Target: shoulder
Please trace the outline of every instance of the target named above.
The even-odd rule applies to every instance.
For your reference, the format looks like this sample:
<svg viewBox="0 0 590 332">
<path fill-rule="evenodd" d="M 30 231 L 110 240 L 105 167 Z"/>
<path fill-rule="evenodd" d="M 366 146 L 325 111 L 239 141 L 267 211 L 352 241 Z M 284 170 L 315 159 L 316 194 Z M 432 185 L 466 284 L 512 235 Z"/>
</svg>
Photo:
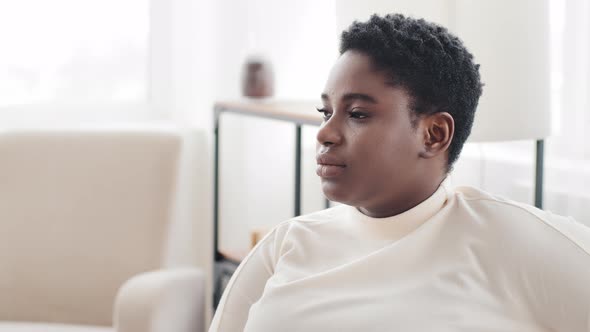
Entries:
<svg viewBox="0 0 590 332">
<path fill-rule="evenodd" d="M 307 214 L 295 217 L 282 222 L 273 228 L 274 238 L 282 241 L 288 237 L 299 236 L 295 235 L 304 232 L 315 232 L 340 224 L 339 222 L 347 218 L 348 214 L 348 206 L 344 205 L 337 205 L 337 206 Z"/>
<path fill-rule="evenodd" d="M 345 205 L 337 205 L 337 206 L 307 214 L 295 217 L 281 222 L 272 228 L 258 243 L 251 252 L 261 251 L 269 253 L 275 263 L 281 254 L 285 249 L 284 247 L 286 242 L 299 242 L 308 236 L 327 231 L 326 227 L 331 229 L 333 225 L 338 225 L 338 221 L 341 221 L 347 217 L 349 207 Z"/>
<path fill-rule="evenodd" d="M 466 213 L 480 223 L 474 223 L 486 245 L 486 255 L 493 263 L 489 273 L 497 276 L 495 280 L 502 280 L 501 288 L 509 292 L 510 296 L 523 304 L 531 314 L 545 325 L 555 330 L 586 331 L 589 317 L 588 309 L 590 305 L 590 288 L 587 283 L 590 278 L 590 228 L 570 217 L 561 216 L 532 206 L 489 194 L 475 188 L 458 187 L 455 196 L 455 205 L 460 213 Z"/>
<path fill-rule="evenodd" d="M 584 254 L 590 259 L 590 228 L 570 217 L 555 214 L 550 211 L 542 210 L 528 204 L 518 202 L 471 187 L 456 187 L 455 194 L 457 205 L 468 210 L 474 217 L 493 229 L 500 231 L 505 235 L 518 237 L 521 245 L 531 244 L 541 244 L 541 241 L 552 241 L 551 245 L 561 244 Z"/>
</svg>

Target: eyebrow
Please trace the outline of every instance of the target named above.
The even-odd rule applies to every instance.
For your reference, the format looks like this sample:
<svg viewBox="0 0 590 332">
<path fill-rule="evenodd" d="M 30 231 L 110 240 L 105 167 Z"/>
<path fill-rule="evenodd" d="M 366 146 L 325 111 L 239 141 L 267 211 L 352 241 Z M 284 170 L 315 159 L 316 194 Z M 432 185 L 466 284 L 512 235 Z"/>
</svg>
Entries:
<svg viewBox="0 0 590 332">
<path fill-rule="evenodd" d="M 377 104 L 377 100 L 373 97 L 369 95 L 361 93 L 346 93 L 341 99 L 344 101 L 349 101 L 358 100 L 368 102 L 373 104 Z M 322 101 L 328 101 L 329 99 L 328 95 L 324 92 L 321 96 Z"/>
</svg>

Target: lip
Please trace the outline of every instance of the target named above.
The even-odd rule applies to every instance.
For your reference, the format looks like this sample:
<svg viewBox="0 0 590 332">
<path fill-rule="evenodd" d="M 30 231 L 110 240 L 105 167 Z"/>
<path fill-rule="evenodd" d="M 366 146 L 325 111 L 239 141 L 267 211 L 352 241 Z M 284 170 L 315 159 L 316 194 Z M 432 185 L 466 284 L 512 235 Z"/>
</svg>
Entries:
<svg viewBox="0 0 590 332">
<path fill-rule="evenodd" d="M 330 166 L 346 167 L 346 164 L 338 158 L 330 155 L 321 154 L 316 156 L 317 165 Z"/>
<path fill-rule="evenodd" d="M 316 159 L 317 163 L 316 174 L 322 178 L 334 178 L 340 176 L 345 172 L 346 164 L 339 159 L 339 158 L 327 155 L 318 155 Z"/>
</svg>

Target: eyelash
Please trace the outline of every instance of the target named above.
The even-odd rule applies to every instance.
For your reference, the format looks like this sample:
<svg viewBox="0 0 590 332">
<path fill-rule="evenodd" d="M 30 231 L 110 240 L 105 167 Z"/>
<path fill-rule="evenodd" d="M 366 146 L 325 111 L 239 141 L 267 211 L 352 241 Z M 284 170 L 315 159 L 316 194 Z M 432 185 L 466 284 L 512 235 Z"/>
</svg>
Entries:
<svg viewBox="0 0 590 332">
<path fill-rule="evenodd" d="M 351 118 L 355 119 L 362 120 L 368 117 L 367 115 L 361 112 L 358 112 L 350 111 L 349 114 Z M 327 109 L 323 108 L 324 109 L 316 108 L 317 111 L 321 113 L 323 113 L 323 117 L 324 121 L 328 120 L 331 116 L 331 113 L 328 112 Z"/>
<path fill-rule="evenodd" d="M 327 111 L 325 108 L 321 109 L 320 108 L 316 108 L 316 109 L 318 112 L 323 114 L 323 116 L 322 116 L 325 122 L 328 118 L 329 119 Z"/>
</svg>

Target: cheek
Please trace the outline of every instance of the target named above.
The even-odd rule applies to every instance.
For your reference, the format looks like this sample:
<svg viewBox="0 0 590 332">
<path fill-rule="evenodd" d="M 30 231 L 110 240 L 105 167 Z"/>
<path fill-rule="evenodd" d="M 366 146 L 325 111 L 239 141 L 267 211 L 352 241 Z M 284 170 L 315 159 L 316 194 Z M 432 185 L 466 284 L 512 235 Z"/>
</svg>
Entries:
<svg viewBox="0 0 590 332">
<path fill-rule="evenodd" d="M 397 174 L 405 171 L 415 163 L 418 153 L 415 137 L 412 133 L 405 132 L 393 132 L 375 137 L 368 142 L 363 142 L 362 147 L 357 153 L 363 165 L 363 171 L 367 177 L 379 177 Z"/>
</svg>

